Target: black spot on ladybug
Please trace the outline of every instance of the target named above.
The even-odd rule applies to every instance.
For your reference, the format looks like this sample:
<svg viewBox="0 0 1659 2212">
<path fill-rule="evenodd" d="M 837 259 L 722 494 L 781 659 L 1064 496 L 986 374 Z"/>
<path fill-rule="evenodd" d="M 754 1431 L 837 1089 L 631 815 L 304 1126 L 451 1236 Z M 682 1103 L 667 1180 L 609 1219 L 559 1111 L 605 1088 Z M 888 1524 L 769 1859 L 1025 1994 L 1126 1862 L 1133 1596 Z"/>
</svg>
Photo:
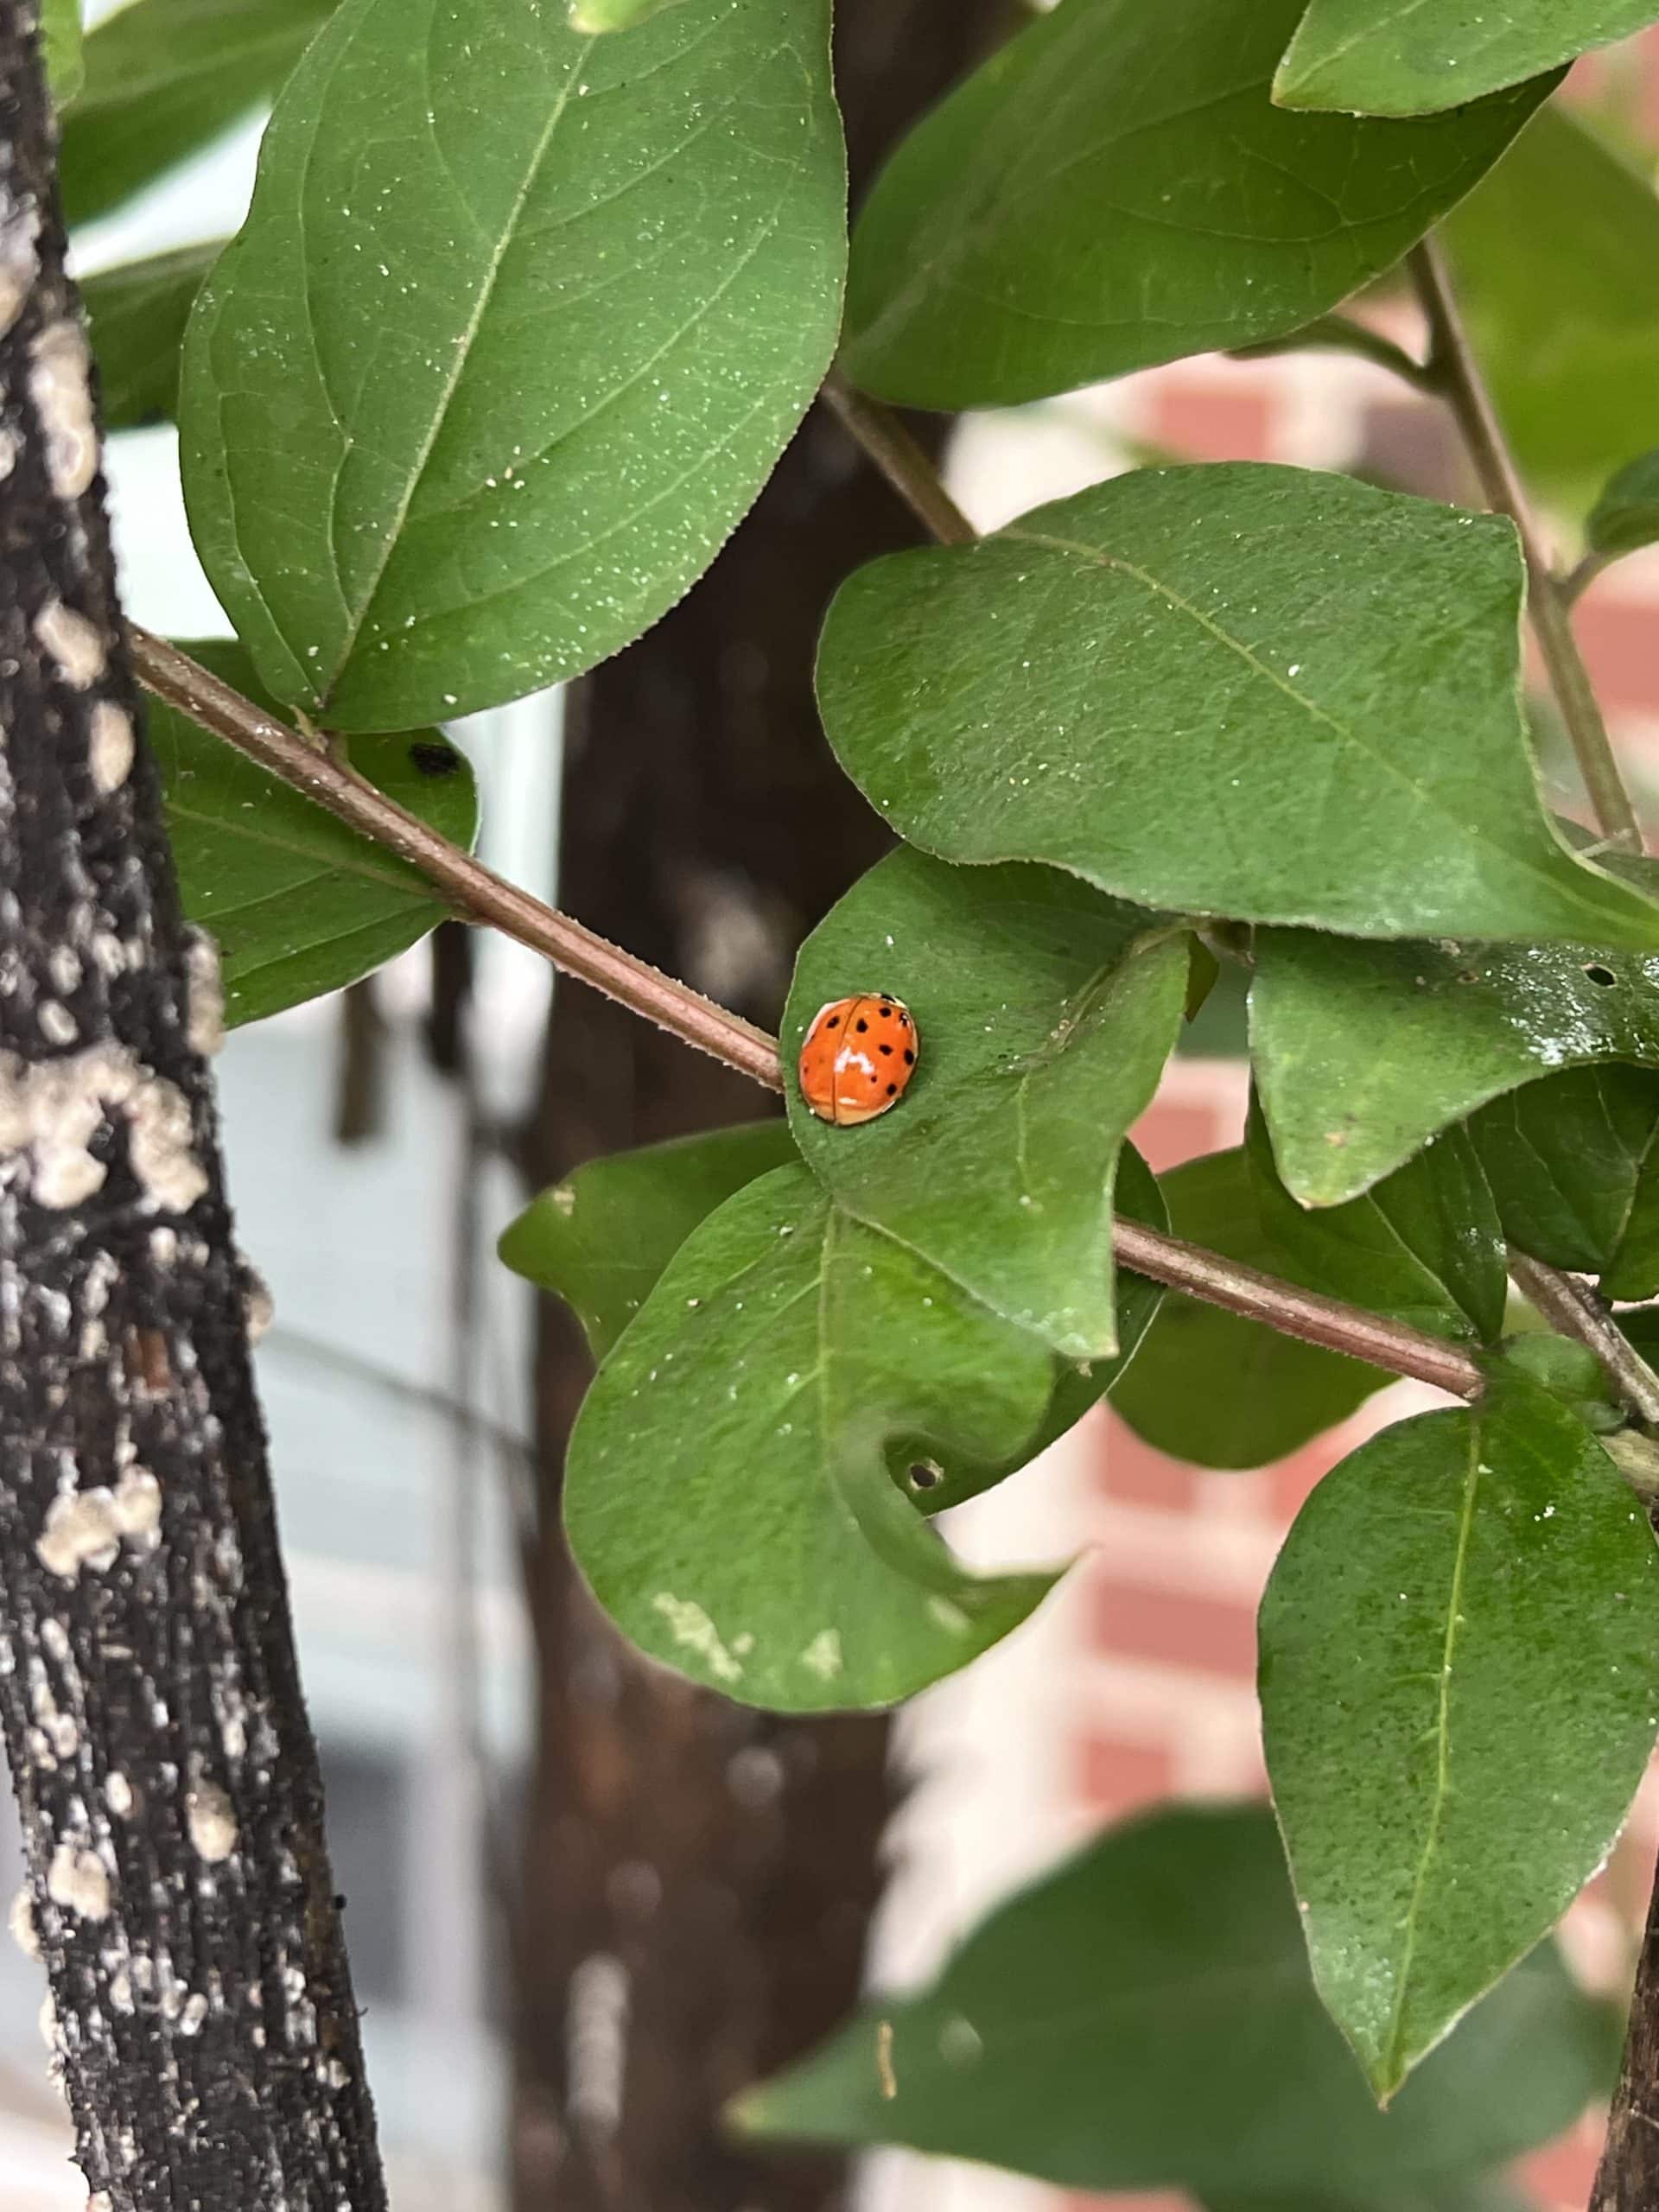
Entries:
<svg viewBox="0 0 1659 2212">
<path fill-rule="evenodd" d="M 887 1095 L 890 1096 L 897 1095 L 897 1084 L 890 1083 L 886 1085 Z"/>
<path fill-rule="evenodd" d="M 461 765 L 461 755 L 448 745 L 435 741 L 418 740 L 410 744 L 409 757 L 411 764 L 421 775 L 429 778 L 448 777 L 458 772 Z"/>
<path fill-rule="evenodd" d="M 890 1005 L 884 1002 L 880 1008 L 881 1018 L 888 1018 L 892 1015 L 893 1009 Z"/>
<path fill-rule="evenodd" d="M 840 1019 L 839 1015 L 833 1015 L 828 1020 L 825 1026 L 830 1029 L 839 1026 Z"/>
<path fill-rule="evenodd" d="M 915 1056 L 912 1050 L 906 1048 L 904 1052 L 903 1058 L 906 1065 L 913 1065 Z"/>
<path fill-rule="evenodd" d="M 857 1022 L 855 1026 L 857 1032 L 863 1033 L 868 1030 L 868 1022 L 861 1017 Z"/>
<path fill-rule="evenodd" d="M 909 1027 L 908 1017 L 901 1013 L 898 1017 L 900 1027 Z"/>
<path fill-rule="evenodd" d="M 889 1045 L 884 1043 L 878 1047 L 880 1052 L 885 1056 L 891 1056 L 893 1048 Z"/>
</svg>

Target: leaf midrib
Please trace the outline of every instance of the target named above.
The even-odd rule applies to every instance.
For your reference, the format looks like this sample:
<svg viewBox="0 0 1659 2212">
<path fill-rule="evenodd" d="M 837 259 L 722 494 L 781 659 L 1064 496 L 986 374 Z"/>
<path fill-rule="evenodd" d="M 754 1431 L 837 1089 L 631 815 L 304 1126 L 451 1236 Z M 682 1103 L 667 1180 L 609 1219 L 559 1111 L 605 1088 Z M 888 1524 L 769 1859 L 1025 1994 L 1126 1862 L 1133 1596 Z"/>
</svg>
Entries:
<svg viewBox="0 0 1659 2212">
<path fill-rule="evenodd" d="M 1392 2084 L 1402 2079 L 1408 2063 L 1405 2050 L 1407 2005 L 1411 1993 L 1410 1979 L 1428 1881 L 1440 1847 L 1442 1824 L 1450 1795 L 1450 1684 L 1461 1614 L 1464 1585 L 1480 1483 L 1481 1417 L 1475 1413 L 1468 1417 L 1468 1454 L 1464 1483 L 1464 1493 L 1442 1648 L 1435 1728 L 1436 1777 L 1426 1832 L 1404 1924 L 1404 1938 L 1396 1979 L 1395 2002 L 1385 2055 Z"/>
<path fill-rule="evenodd" d="M 1014 526 L 998 534 L 1001 540 L 1035 545 L 1122 575 L 1141 584 L 1152 596 L 1189 620 L 1247 664 L 1255 674 L 1266 678 L 1292 702 L 1382 771 L 1422 806 L 1478 845 L 1483 845 L 1506 865 L 1526 872 L 1559 898 L 1571 898 L 1596 923 L 1606 924 L 1606 912 L 1532 856 L 1517 855 L 1487 834 L 1478 818 L 1468 821 L 1452 811 L 1440 796 L 1367 741 L 1361 732 L 1308 696 L 1206 612 L 1140 565 L 1100 546 Z M 1577 871 L 1587 874 L 1563 847 L 1558 857 Z M 1541 814 L 1538 825 L 1541 836 L 1550 837 L 1548 823 Z M 1605 879 L 1611 888 L 1627 889 L 1611 877 Z"/>
</svg>

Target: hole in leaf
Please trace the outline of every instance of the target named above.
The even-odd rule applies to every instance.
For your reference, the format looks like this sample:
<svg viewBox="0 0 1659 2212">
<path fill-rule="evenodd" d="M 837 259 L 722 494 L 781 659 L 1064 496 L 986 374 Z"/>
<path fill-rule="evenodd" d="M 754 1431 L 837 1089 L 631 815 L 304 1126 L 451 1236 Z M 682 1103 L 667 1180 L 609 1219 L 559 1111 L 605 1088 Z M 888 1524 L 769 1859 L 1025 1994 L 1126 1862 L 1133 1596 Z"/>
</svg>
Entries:
<svg viewBox="0 0 1659 2212">
<path fill-rule="evenodd" d="M 1615 986 L 1618 979 L 1615 971 L 1605 964 L 1599 963 L 1589 963 L 1585 964 L 1584 972 L 1589 981 L 1603 988 Z"/>
<path fill-rule="evenodd" d="M 931 1490 L 938 1486 L 944 1479 L 944 1470 L 934 1462 L 926 1461 L 915 1464 L 909 1469 L 909 1480 L 912 1488 L 921 1491 Z"/>
</svg>

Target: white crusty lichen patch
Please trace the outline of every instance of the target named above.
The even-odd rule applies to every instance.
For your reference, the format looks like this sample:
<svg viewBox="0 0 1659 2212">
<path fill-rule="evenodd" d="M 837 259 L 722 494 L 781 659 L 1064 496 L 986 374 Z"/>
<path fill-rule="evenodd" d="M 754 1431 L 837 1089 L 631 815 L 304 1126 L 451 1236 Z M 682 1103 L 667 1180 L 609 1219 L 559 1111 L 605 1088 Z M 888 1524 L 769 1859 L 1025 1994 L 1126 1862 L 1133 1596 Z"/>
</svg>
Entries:
<svg viewBox="0 0 1659 2212">
<path fill-rule="evenodd" d="M 86 1920 L 99 1922 L 107 1917 L 111 1906 L 111 1885 L 107 1869 L 97 1852 L 72 1841 L 60 1842 L 49 1864 L 47 1878 L 47 1892 L 54 1903 Z"/>
<path fill-rule="evenodd" d="M 187 1039 L 192 1049 L 204 1058 L 215 1055 L 223 1045 L 225 1000 L 219 950 L 215 941 L 203 931 L 193 929 L 188 933 L 185 953 L 187 994 Z"/>
<path fill-rule="evenodd" d="M 706 1611 L 694 1601 L 664 1592 L 653 1596 L 652 1608 L 664 1619 L 677 1644 L 701 1657 L 716 1681 L 735 1683 L 745 1672 L 741 1662 L 753 1647 L 753 1637 L 747 1636 L 734 1637 L 729 1649 Z"/>
<path fill-rule="evenodd" d="M 84 1567 L 101 1573 L 114 1563 L 124 1541 L 140 1549 L 153 1549 L 159 1538 L 162 1498 L 159 1483 L 148 1470 L 134 1465 L 127 1469 L 114 1489 L 104 1486 L 60 1492 L 48 1509 L 42 1531 L 35 1546 L 37 1557 L 48 1572 L 68 1582 L 77 1580 Z"/>
<path fill-rule="evenodd" d="M 38 276 L 39 264 L 37 244 L 40 226 L 38 211 L 31 201 L 21 205 L 8 193 L 0 193 L 0 335 L 11 329 L 21 313 Z"/>
<path fill-rule="evenodd" d="M 104 674 L 106 664 L 103 641 L 98 628 L 84 615 L 54 598 L 41 610 L 33 625 L 35 637 L 50 656 L 62 679 L 74 690 L 86 690 Z"/>
<path fill-rule="evenodd" d="M 236 1848 L 239 1829 L 229 1796 L 216 1785 L 203 1783 L 186 1792 L 187 1826 L 193 1847 L 203 1860 L 217 1864 L 227 1859 Z"/>
<path fill-rule="evenodd" d="M 98 468 L 98 442 L 90 381 L 90 356 L 83 333 L 76 323 L 67 319 L 50 324 L 35 337 L 30 349 L 29 393 L 44 432 L 48 474 L 54 491 L 61 499 L 77 499 L 89 488 Z"/>
<path fill-rule="evenodd" d="M 128 1048 L 106 1041 L 39 1065 L 0 1052 L 0 1168 L 5 1154 L 28 1154 L 31 1168 L 30 1192 L 37 1204 L 54 1210 L 77 1206 L 104 1186 L 108 1170 L 89 1148 L 106 1119 L 119 1114 L 129 1124 L 129 1164 L 145 1193 L 159 1210 L 187 1211 L 208 1188 L 207 1175 L 194 1154 L 189 1104 L 176 1085 L 149 1071 Z"/>
<path fill-rule="evenodd" d="M 92 711 L 89 742 L 89 768 L 94 787 L 100 796 L 108 796 L 124 784 L 133 766 L 136 747 L 134 728 L 130 714 L 111 702 L 99 701 Z"/>
</svg>

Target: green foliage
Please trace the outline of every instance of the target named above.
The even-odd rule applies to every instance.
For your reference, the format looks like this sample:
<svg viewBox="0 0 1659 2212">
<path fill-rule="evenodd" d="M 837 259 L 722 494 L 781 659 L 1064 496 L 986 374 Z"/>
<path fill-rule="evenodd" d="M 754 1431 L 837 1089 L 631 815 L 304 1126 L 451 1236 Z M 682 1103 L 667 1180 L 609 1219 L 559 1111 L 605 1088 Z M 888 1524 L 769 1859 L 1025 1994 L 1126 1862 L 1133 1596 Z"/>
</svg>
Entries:
<svg viewBox="0 0 1659 2212">
<path fill-rule="evenodd" d="M 1493 1341 L 1503 1331 L 1507 1298 L 1506 1257 L 1498 1213 L 1474 1147 L 1460 1131 L 1452 1130 L 1365 1194 L 1338 1207 L 1307 1211 L 1287 1192 L 1278 1174 L 1259 1100 L 1251 1099 L 1246 1153 L 1272 1271 L 1317 1291 L 1357 1303 L 1435 1334 Z"/>
<path fill-rule="evenodd" d="M 85 40 L 85 83 L 64 121 L 60 152 L 60 187 L 66 219 L 75 225 L 107 213 L 143 188 L 161 178 L 274 96 L 335 3 L 334 0 L 133 0 L 100 22 Z"/>
<path fill-rule="evenodd" d="M 1659 449 L 1649 449 L 1620 468 L 1605 486 L 1586 522 L 1586 537 L 1592 550 L 1607 559 L 1614 559 L 1659 541 Z"/>
<path fill-rule="evenodd" d="M 214 937 L 220 950 L 227 1025 L 257 1020 L 358 979 L 428 934 L 448 911 L 423 875 L 395 855 L 364 842 L 331 816 L 173 709 L 152 700 L 148 704 L 148 731 L 162 775 L 168 828 L 187 915 Z M 351 764 L 385 793 L 458 845 L 470 848 L 477 827 L 476 788 L 467 760 L 434 729 L 354 741 Z M 245 652 L 233 644 L 188 641 L 184 649 L 229 683 L 266 706 Z"/>
<path fill-rule="evenodd" d="M 1537 1383 L 1509 1366 L 1475 1409 L 1429 1414 L 1386 1429 L 1325 1478 L 1302 1510 L 1278 1560 L 1262 1608 L 1260 1688 L 1268 1769 L 1318 1986 L 1382 2099 L 1550 1927 L 1606 1855 L 1649 1758 L 1659 1719 L 1659 1555 L 1643 1512 L 1600 1446 L 1574 1414 Z"/>
<path fill-rule="evenodd" d="M 1185 934 L 1164 918 L 1102 897 L 1072 878 L 1030 866 L 962 871 L 902 849 L 867 874 L 802 947 L 782 1031 L 785 1060 L 792 1060 L 812 1020 L 825 1002 L 855 992 L 890 990 L 911 1009 L 922 1045 L 912 1084 L 895 1109 L 864 1126 L 836 1127 L 816 1119 L 791 1084 L 790 1121 L 803 1155 L 841 1208 L 922 1255 L 972 1294 L 1072 1358 L 1094 1359 L 1116 1350 L 1110 1224 L 1118 1143 L 1152 1097 L 1182 1017 L 1188 962 Z"/>
<path fill-rule="evenodd" d="M 572 30 L 585 35 L 597 35 L 629 29 L 659 11 L 664 7 L 679 3 L 679 0 L 569 0 L 569 19 Z"/>
<path fill-rule="evenodd" d="M 251 213 L 203 291 L 187 340 L 180 425 L 193 535 L 209 575 L 273 694 L 334 727 L 375 730 L 495 705 L 588 667 L 640 632 L 695 581 L 760 488 L 814 392 L 834 346 L 844 252 L 844 160 L 829 76 L 828 0 L 687 0 L 624 39 L 583 40 L 534 0 L 346 0 L 286 88 L 269 130 Z"/>
<path fill-rule="evenodd" d="M 740 1700 L 792 1711 L 885 1707 L 961 1666 L 1027 1617 L 1052 1584 L 1049 1573 L 977 1580 L 957 1566 L 893 1480 L 889 1459 L 1010 1469 L 1022 1461 L 1053 1389 L 1053 1363 L 1037 1339 L 993 1314 L 888 1236 L 852 1221 L 824 1198 L 804 1166 L 779 1169 L 741 1189 L 691 1233 L 603 1365 L 584 1405 L 567 1457 L 566 1522 L 575 1556 L 601 1602 L 633 1642 L 658 1659 Z"/>
<path fill-rule="evenodd" d="M 1562 499 L 1587 508 L 1610 473 L 1656 442 L 1659 379 L 1659 204 L 1651 188 L 1564 111 L 1544 111 L 1449 223 L 1446 235 L 1471 333 L 1521 462 L 1531 477 Z"/>
<path fill-rule="evenodd" d="M 1169 1294 L 1136 1358 L 1113 1391 L 1113 1405 L 1142 1439 L 1175 1459 L 1224 1469 L 1255 1467 L 1287 1454 L 1344 1420 L 1389 1378 L 1379 1370 L 1313 1346 L 1180 1294 Z M 1160 1179 L 1173 1233 L 1227 1258 L 1271 1271 L 1281 1255 L 1263 1229 L 1257 1179 L 1243 1149 L 1194 1160 Z"/>
<path fill-rule="evenodd" d="M 715 1208 L 756 1178 L 795 1160 L 795 1147 L 782 1121 L 763 1121 L 612 1154 L 588 1163 L 536 1198 L 502 1235 L 498 1249 L 503 1262 L 537 1286 L 566 1300 L 580 1320 L 596 1361 L 606 1357 L 686 1237 Z"/>
<path fill-rule="evenodd" d="M 176 406 L 180 353 L 187 321 L 202 281 L 225 242 L 216 239 L 102 271 L 86 280 L 81 288 L 99 374 L 104 423 L 108 430 L 124 429 L 172 418 Z"/>
<path fill-rule="evenodd" d="M 1550 70 L 1586 51 L 1624 38 L 1659 18 L 1659 0 L 1484 0 L 1475 7 L 1461 0 L 1312 0 L 1274 81 L 1274 99 L 1291 107 L 1400 117 L 1443 111 Z"/>
<path fill-rule="evenodd" d="M 1659 963 L 1587 945 L 1507 947 L 1467 943 L 1367 944 L 1309 931 L 1258 931 L 1250 1011 L 1252 1056 L 1280 1173 L 1304 1205 L 1332 1205 L 1358 1194 L 1417 1153 L 1430 1137 L 1497 1096 L 1557 1069 L 1618 1058 L 1659 1067 Z M 1636 863 L 1645 882 L 1659 883 L 1659 867 Z"/>
<path fill-rule="evenodd" d="M 1328 475 L 1242 464 L 1139 471 L 1039 510 L 976 545 L 901 553 L 860 569 L 835 599 L 819 652 L 818 690 L 827 730 L 843 766 L 902 835 L 955 862 L 1028 858 L 1068 868 L 1110 893 L 1152 906 L 1387 937 L 1459 932 L 1494 938 L 1592 938 L 1650 950 L 1659 946 L 1659 909 L 1648 897 L 1571 858 L 1541 807 L 1516 702 L 1522 567 L 1511 526 Z"/>
<path fill-rule="evenodd" d="M 1531 1083 L 1480 1109 L 1470 1125 L 1503 1217 L 1505 1234 L 1518 1249 L 1554 1266 L 1599 1274 L 1611 1296 L 1640 1300 L 1659 1290 L 1659 1074 L 1618 1064 L 1601 1064 Z"/>
<path fill-rule="evenodd" d="M 80 0 L 41 0 L 41 29 L 44 48 L 48 82 L 54 102 L 60 107 L 73 99 L 84 82 L 85 68 Z"/>
<path fill-rule="evenodd" d="M 1389 2115 L 1379 2114 L 1310 1982 L 1302 1934 L 1268 1815 L 1255 1809 L 1167 1811 L 1116 1829 L 982 1922 L 924 1993 L 876 2003 L 800 2065 L 741 2098 L 734 2116 L 747 2133 L 849 2144 L 891 2143 L 1009 2166 L 1067 2187 L 1101 2190 L 1184 2189 L 1205 2196 L 1376 2198 L 1471 2175 L 1551 2137 L 1609 2081 L 1613 2056 L 1607 2011 L 1575 1992 L 1553 1950 L 1541 1950 L 1491 1993 L 1407 2088 Z"/>
<path fill-rule="evenodd" d="M 844 362 L 852 378 L 882 397 L 918 406 L 953 409 L 1025 401 L 1192 353 L 1285 335 L 1303 327 L 1388 269 L 1478 181 L 1548 89 L 1534 85 L 1437 121 L 1408 124 L 1292 114 L 1273 105 L 1268 89 L 1302 0 L 1068 0 L 1012 40 L 903 142 L 864 208 L 855 238 Z"/>
</svg>

